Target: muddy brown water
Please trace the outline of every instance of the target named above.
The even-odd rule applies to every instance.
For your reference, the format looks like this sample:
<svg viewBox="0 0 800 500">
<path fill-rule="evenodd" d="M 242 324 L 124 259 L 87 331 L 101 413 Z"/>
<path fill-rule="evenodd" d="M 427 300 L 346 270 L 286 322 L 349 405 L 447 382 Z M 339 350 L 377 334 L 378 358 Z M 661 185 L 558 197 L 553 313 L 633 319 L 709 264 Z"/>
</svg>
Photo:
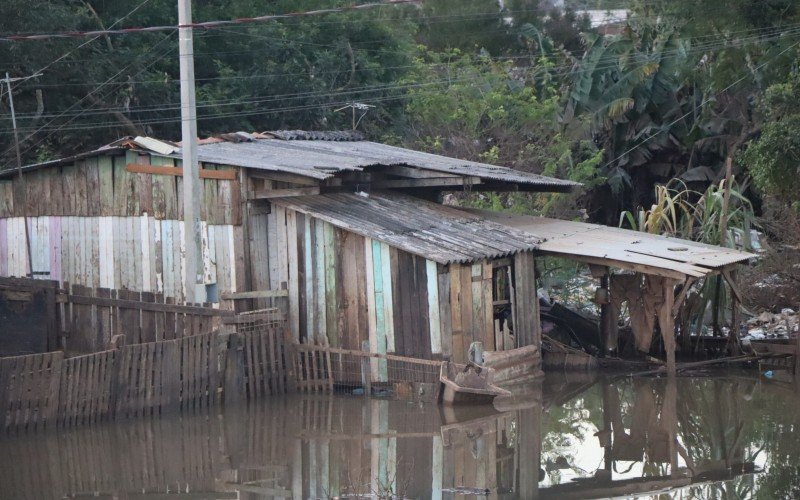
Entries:
<svg viewBox="0 0 800 500">
<path fill-rule="evenodd" d="M 789 384 L 761 381 L 747 374 L 728 373 L 711 378 L 615 379 L 593 375 L 549 376 L 544 382 L 527 386 L 521 394 L 496 401 L 497 408 L 465 408 L 446 411 L 435 405 L 344 395 L 308 397 L 288 396 L 242 407 L 191 415 L 161 417 L 0 439 L 0 499 L 107 498 L 198 499 L 317 498 L 397 495 L 408 498 L 596 498 L 663 495 L 659 498 L 800 498 L 800 392 Z"/>
</svg>

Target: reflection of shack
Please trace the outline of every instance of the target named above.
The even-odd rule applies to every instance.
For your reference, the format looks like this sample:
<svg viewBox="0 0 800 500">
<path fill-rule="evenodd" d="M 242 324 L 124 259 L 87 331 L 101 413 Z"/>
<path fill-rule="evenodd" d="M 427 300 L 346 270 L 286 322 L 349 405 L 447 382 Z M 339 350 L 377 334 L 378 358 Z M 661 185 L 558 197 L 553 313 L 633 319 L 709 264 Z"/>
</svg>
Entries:
<svg viewBox="0 0 800 500">
<path fill-rule="evenodd" d="M 541 489 L 540 498 L 603 498 L 621 496 L 651 494 L 671 488 L 679 488 L 729 480 L 741 475 L 755 472 L 755 463 L 743 461 L 742 422 L 735 418 L 726 429 L 716 429 L 701 437 L 705 433 L 686 427 L 695 416 L 693 411 L 679 413 L 678 382 L 670 377 L 659 387 L 650 380 L 634 380 L 632 384 L 634 394 L 632 406 L 621 406 L 620 391 L 627 385 L 606 381 L 602 382 L 604 428 L 595 433 L 604 451 L 604 463 L 592 476 Z M 710 446 L 710 456 L 695 460 L 694 455 L 705 452 L 705 446 Z M 679 441 L 679 417 L 682 436 Z M 690 445 L 697 445 L 700 449 L 689 449 Z M 625 474 L 636 468 L 633 474 Z M 685 380 L 687 384 L 695 381 Z"/>
<path fill-rule="evenodd" d="M 743 463 L 742 450 L 754 443 L 740 432 L 724 432 L 728 428 L 741 430 L 740 416 L 733 411 L 725 426 L 687 435 L 686 421 L 695 415 L 675 413 L 677 390 L 674 379 L 661 391 L 638 387 L 639 396 L 632 411 L 643 416 L 637 419 L 649 428 L 655 418 L 674 443 L 677 430 L 673 416 L 681 415 L 681 442 L 692 448 L 696 463 L 651 475 L 642 469 L 620 479 L 620 472 L 634 463 L 661 462 L 663 457 L 648 458 L 640 440 L 626 443 L 616 427 L 626 420 L 614 393 L 627 384 L 602 382 L 608 434 L 604 439 L 606 461 L 574 482 L 543 487 L 542 442 L 543 412 L 557 391 L 573 395 L 590 381 L 584 375 L 544 393 L 541 384 L 531 384 L 525 398 L 501 401 L 507 411 L 493 414 L 491 408 L 463 408 L 452 414 L 432 404 L 412 408 L 404 401 L 328 396 L 279 398 L 259 404 L 226 408 L 223 415 L 203 413 L 169 416 L 40 434 L 1 437 L 0 480 L 4 497 L 27 499 L 74 497 L 198 498 L 325 498 L 389 493 L 408 498 L 438 498 L 449 493 L 521 498 L 598 498 L 659 492 L 667 488 L 700 484 L 705 481 L 724 481 L 754 469 L 751 463 Z M 596 419 L 585 415 L 581 420 L 587 423 Z"/>
</svg>

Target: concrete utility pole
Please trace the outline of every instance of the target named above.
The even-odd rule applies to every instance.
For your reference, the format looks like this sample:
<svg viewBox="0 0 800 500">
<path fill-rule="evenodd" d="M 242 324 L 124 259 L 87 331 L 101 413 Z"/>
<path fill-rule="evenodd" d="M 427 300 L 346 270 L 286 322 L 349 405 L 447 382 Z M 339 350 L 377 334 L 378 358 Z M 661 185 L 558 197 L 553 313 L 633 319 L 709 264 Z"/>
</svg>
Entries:
<svg viewBox="0 0 800 500">
<path fill-rule="evenodd" d="M 186 302 L 205 302 L 205 288 L 197 285 L 203 283 L 198 267 L 199 256 L 202 255 L 199 211 L 200 195 L 199 172 L 197 150 L 197 132 L 192 27 L 179 27 L 180 80 L 182 133 L 183 193 L 185 249 L 185 278 L 184 285 Z M 185 26 L 192 23 L 191 0 L 178 0 L 179 26 Z"/>
</svg>

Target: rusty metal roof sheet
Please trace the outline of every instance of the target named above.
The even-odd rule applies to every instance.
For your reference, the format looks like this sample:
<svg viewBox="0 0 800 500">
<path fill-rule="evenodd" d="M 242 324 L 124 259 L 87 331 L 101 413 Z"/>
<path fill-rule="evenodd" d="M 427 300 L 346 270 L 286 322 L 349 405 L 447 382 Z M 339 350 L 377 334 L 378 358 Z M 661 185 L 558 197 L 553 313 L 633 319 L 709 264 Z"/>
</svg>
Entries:
<svg viewBox="0 0 800 500">
<path fill-rule="evenodd" d="M 368 194 L 336 193 L 309 196 L 278 198 L 271 202 L 309 215 L 344 229 L 388 244 L 394 247 L 442 264 L 471 262 L 488 258 L 497 258 L 536 248 L 540 239 L 526 232 L 486 220 L 453 207 L 446 206 L 395 193 L 374 193 Z"/>
<path fill-rule="evenodd" d="M 664 275 L 680 275 L 700 277 L 729 265 L 749 260 L 756 255 L 737 250 L 680 239 L 606 226 L 548 218 L 465 209 L 466 211 L 506 226 L 525 231 L 544 240 L 539 246 L 540 251 L 555 254 L 602 261 L 611 266 L 632 269 L 653 269 Z"/>
<path fill-rule="evenodd" d="M 342 139 L 308 140 L 256 139 L 249 142 L 220 142 L 201 144 L 198 148 L 198 157 L 204 162 L 231 165 L 261 170 L 291 173 L 322 180 L 344 171 L 368 171 L 370 167 L 401 165 L 422 168 L 441 173 L 480 177 L 485 180 L 537 186 L 544 191 L 567 191 L 580 184 L 577 183 L 483 163 L 474 162 L 367 141 Z"/>
</svg>

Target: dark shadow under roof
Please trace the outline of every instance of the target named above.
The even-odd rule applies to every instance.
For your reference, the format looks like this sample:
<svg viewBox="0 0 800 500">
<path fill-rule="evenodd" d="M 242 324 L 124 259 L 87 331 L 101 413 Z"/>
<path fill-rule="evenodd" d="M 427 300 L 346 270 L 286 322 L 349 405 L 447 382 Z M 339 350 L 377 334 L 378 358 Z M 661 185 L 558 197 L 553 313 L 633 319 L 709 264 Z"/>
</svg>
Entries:
<svg viewBox="0 0 800 500">
<path fill-rule="evenodd" d="M 521 251 L 534 250 L 542 240 L 530 233 L 489 221 L 479 216 L 451 207 L 395 193 L 374 193 L 368 194 L 338 193 L 274 199 L 273 203 L 314 217 L 351 232 L 365 236 L 441 264 L 474 262 L 483 259 L 504 257 Z"/>
</svg>

